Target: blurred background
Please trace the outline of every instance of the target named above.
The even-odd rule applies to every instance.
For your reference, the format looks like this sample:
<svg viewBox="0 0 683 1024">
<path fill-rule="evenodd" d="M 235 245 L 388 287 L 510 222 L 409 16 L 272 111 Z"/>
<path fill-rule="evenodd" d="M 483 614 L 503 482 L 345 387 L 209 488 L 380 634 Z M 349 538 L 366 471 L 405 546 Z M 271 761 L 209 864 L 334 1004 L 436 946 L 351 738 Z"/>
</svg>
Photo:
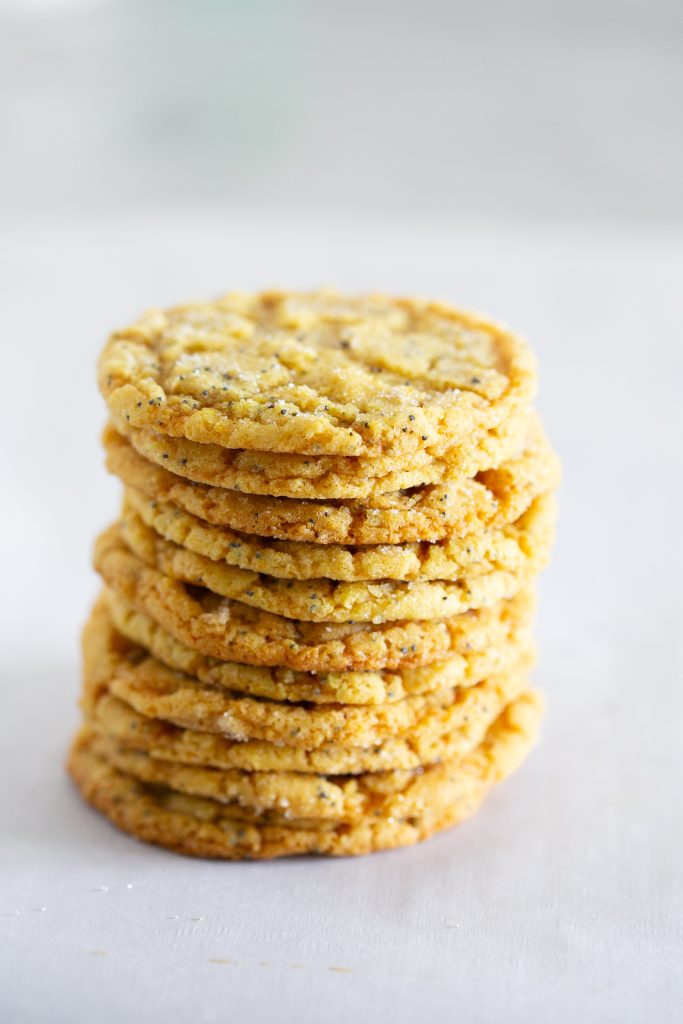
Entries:
<svg viewBox="0 0 683 1024">
<path fill-rule="evenodd" d="M 681 114 L 683 5 L 675 0 L 420 0 L 80 0 L 0 0 L 3 81 L 0 95 L 3 148 L 1 203 L 9 219 L 73 218 L 141 209 L 216 206 L 260 215 L 365 217 L 456 224 L 560 222 L 670 225 L 683 215 Z"/>
</svg>

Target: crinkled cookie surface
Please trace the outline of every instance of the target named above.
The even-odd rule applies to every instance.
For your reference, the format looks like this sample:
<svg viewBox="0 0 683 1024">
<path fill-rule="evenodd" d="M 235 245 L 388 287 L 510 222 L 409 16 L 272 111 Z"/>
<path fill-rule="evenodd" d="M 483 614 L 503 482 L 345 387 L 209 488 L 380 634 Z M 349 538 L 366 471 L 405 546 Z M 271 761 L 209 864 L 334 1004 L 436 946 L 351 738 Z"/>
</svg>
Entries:
<svg viewBox="0 0 683 1024">
<path fill-rule="evenodd" d="M 165 310 L 154 310 L 111 336 L 99 361 L 99 386 L 112 412 L 134 426 L 227 448 L 340 456 L 408 455 L 418 452 L 437 453 L 494 426 L 530 404 L 535 390 L 535 364 L 528 346 L 508 330 L 439 303 L 377 295 L 347 297 L 331 291 L 307 293 L 266 292 L 258 294 L 231 293 L 213 302 L 195 302 Z"/>
</svg>

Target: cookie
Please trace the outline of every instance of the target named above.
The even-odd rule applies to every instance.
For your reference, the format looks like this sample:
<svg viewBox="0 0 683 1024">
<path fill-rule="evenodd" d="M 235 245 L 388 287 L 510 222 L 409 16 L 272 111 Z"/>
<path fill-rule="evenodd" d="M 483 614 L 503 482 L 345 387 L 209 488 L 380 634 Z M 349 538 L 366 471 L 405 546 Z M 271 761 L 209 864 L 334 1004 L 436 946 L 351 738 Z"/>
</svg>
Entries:
<svg viewBox="0 0 683 1024">
<path fill-rule="evenodd" d="M 160 787 L 169 785 L 169 779 L 175 779 L 178 785 L 170 788 L 181 794 L 196 796 L 194 789 L 211 788 L 219 793 L 236 790 L 243 797 L 241 801 L 222 798 L 225 819 L 237 823 L 254 823 L 298 828 L 323 829 L 332 827 L 336 822 L 332 816 L 298 815 L 290 807 L 309 802 L 312 810 L 312 800 L 297 799 L 298 792 L 314 792 L 319 780 L 325 781 L 325 776 L 301 775 L 294 773 L 269 773 L 229 771 L 221 772 L 214 769 L 203 769 L 161 761 L 139 751 L 129 749 L 85 725 L 80 730 L 79 740 L 82 744 L 87 736 L 89 750 L 106 760 L 113 766 L 140 781 Z M 267 794 L 271 790 L 280 807 L 258 811 L 248 806 L 245 797 L 247 793 Z M 325 809 L 325 801 L 322 796 L 317 803 L 321 809 Z M 233 777 L 240 777 L 241 783 L 227 781 Z M 301 780 L 308 780 L 309 787 L 301 786 Z M 291 805 L 288 795 L 291 791 L 293 798 Z M 408 776 L 412 773 L 396 773 Z M 266 785 L 259 785 L 262 779 Z"/>
<path fill-rule="evenodd" d="M 115 738 L 131 748 L 142 750 L 156 757 L 188 764 L 262 772 L 283 771 L 337 775 L 355 774 L 398 769 L 410 770 L 464 754 L 478 744 L 493 721 L 508 703 L 517 698 L 528 686 L 526 675 L 519 673 L 502 674 L 458 692 L 456 702 L 449 710 L 448 720 L 442 732 L 431 721 L 427 729 L 385 739 L 373 745 L 355 747 L 333 744 L 309 750 L 295 745 L 258 740 L 233 740 L 219 734 L 176 726 L 161 719 L 147 717 L 134 710 L 131 705 L 107 692 L 107 680 L 102 680 L 100 670 L 90 664 L 86 671 L 82 706 L 87 721 L 95 730 Z"/>
<path fill-rule="evenodd" d="M 278 821 L 287 824 L 294 822 L 352 824 L 370 816 L 408 817 L 426 808 L 433 814 L 439 805 L 440 783 L 460 767 L 458 759 L 411 771 L 390 771 L 349 776 L 310 775 L 290 772 L 270 773 L 214 769 L 161 760 L 130 748 L 85 726 L 83 732 L 90 749 L 120 770 L 143 782 L 166 787 L 185 794 L 218 801 L 242 820 Z M 502 715 L 510 728 L 515 721 L 518 728 L 527 730 L 540 714 L 540 697 L 534 693 L 527 693 L 503 710 Z M 483 743 L 500 724 L 500 717 L 490 729 Z M 487 748 L 480 744 L 479 753 Z"/>
<path fill-rule="evenodd" d="M 213 733 L 237 741 L 260 740 L 310 750 L 333 744 L 360 747 L 376 745 L 391 736 L 401 736 L 410 731 L 411 737 L 419 736 L 422 744 L 451 730 L 462 718 L 459 689 L 444 685 L 425 694 L 412 695 L 396 702 L 368 707 L 338 705 L 318 707 L 239 696 L 218 687 L 209 686 L 189 676 L 167 668 L 143 648 L 133 645 L 126 653 L 105 605 L 98 603 L 84 632 L 84 653 L 86 664 L 112 662 L 105 690 L 148 718 L 159 719 L 187 729 Z M 527 648 L 519 650 L 509 670 L 511 674 L 527 673 L 532 663 L 531 650 Z M 93 691 L 86 700 L 86 706 L 102 692 L 100 682 L 92 683 Z"/>
<path fill-rule="evenodd" d="M 396 671 L 344 672 L 324 674 L 304 673 L 281 667 L 249 666 L 208 657 L 182 643 L 119 595 L 107 590 L 103 600 L 116 630 L 129 640 L 145 648 L 168 667 L 195 677 L 207 685 L 271 700 L 329 704 L 374 705 L 398 701 L 410 695 L 430 693 L 445 686 L 469 686 L 489 676 L 508 669 L 521 649 L 530 645 L 530 608 L 525 610 L 520 603 L 519 616 L 510 615 L 492 620 L 490 629 L 470 632 L 466 651 L 453 653 L 448 659 L 417 668 L 408 668 Z"/>
<path fill-rule="evenodd" d="M 137 452 L 147 460 L 191 481 L 248 493 L 302 499 L 380 500 L 378 496 L 408 488 L 457 480 L 500 465 L 518 451 L 529 430 L 529 414 L 525 411 L 477 437 L 471 437 L 446 451 L 432 456 L 424 451 L 414 453 L 410 458 L 391 455 L 351 457 L 323 455 L 300 455 L 244 449 L 227 449 L 215 444 L 201 444 L 184 438 L 172 437 L 147 429 L 134 428 L 122 417 L 112 414 L 112 426 L 128 439 Z"/>
<path fill-rule="evenodd" d="M 224 802 L 215 798 L 176 792 L 160 779 L 146 782 L 115 766 L 109 748 L 98 748 L 96 736 L 86 730 L 79 734 L 69 755 L 68 768 L 84 798 L 122 829 L 139 838 L 190 855 L 230 859 L 265 858 L 301 853 L 353 855 L 396 846 L 412 844 L 473 814 L 492 785 L 504 779 L 522 763 L 534 741 L 540 716 L 540 701 L 530 692 L 508 706 L 475 749 L 453 763 L 447 762 L 407 783 L 407 790 L 371 804 L 374 812 L 327 828 L 301 828 L 294 825 L 245 824 L 234 820 Z M 205 771 L 201 782 L 211 791 L 222 784 L 215 782 L 207 783 Z M 186 773 L 181 780 L 187 782 L 190 776 Z"/>
<path fill-rule="evenodd" d="M 347 777 L 330 777 L 289 772 L 252 772 L 206 768 L 162 760 L 126 746 L 84 725 L 81 734 L 81 742 L 86 738 L 90 750 L 120 770 L 143 782 L 166 787 L 190 795 L 213 799 L 231 809 L 238 808 L 248 815 L 265 818 L 277 813 L 283 821 L 301 820 L 322 822 L 351 823 L 373 811 L 375 789 L 380 797 L 406 789 L 412 780 L 422 777 L 428 769 L 417 772 L 390 772 Z"/>
<path fill-rule="evenodd" d="M 154 310 L 110 337 L 99 361 L 98 384 L 111 410 L 136 427 L 230 449 L 349 457 L 410 456 L 423 452 L 435 454 L 500 424 L 531 403 L 535 390 L 535 364 L 528 346 L 505 328 L 437 303 L 375 295 L 352 297 L 323 291 L 312 293 L 229 294 L 214 302 L 196 302 L 164 311 Z"/>
<path fill-rule="evenodd" d="M 188 481 L 138 454 L 130 442 L 109 425 L 102 434 L 108 469 L 125 483 L 155 501 L 171 503 L 212 525 L 227 527 L 238 532 L 287 541 L 332 545 L 398 544 L 441 540 L 455 535 L 463 536 L 501 528 L 521 517 L 536 497 L 555 488 L 559 480 L 559 462 L 534 418 L 522 451 L 497 468 L 484 471 L 476 477 L 459 477 L 447 485 L 426 486 L 376 496 L 372 504 L 364 501 L 339 502 L 302 500 L 245 493 Z"/>
<path fill-rule="evenodd" d="M 516 522 L 484 533 L 449 538 L 439 542 L 355 547 L 268 540 L 210 524 L 185 511 L 177 505 L 148 498 L 135 489 L 127 487 L 124 492 L 123 518 L 131 510 L 150 528 L 166 540 L 212 560 L 252 572 L 283 579 L 310 580 L 318 578 L 348 582 L 388 579 L 402 581 L 456 580 L 499 570 L 512 573 L 523 572 L 526 567 L 527 556 L 524 550 L 525 535 Z"/>
<path fill-rule="evenodd" d="M 229 599 L 220 598 L 203 588 L 183 584 L 164 575 L 135 556 L 122 542 L 116 526 L 99 537 L 95 546 L 94 565 L 109 588 L 146 614 L 184 644 L 204 654 L 221 660 L 323 673 L 415 667 L 429 664 L 468 650 L 474 633 L 485 636 L 493 629 L 499 616 L 516 619 L 520 609 L 528 609 L 531 599 L 529 587 L 521 588 L 512 600 L 447 619 L 392 623 L 322 623 L 303 622 L 274 615 Z"/>
<path fill-rule="evenodd" d="M 317 622 L 374 622 L 439 618 L 463 613 L 473 608 L 484 607 L 511 597 L 545 566 L 552 543 L 556 513 L 554 497 L 546 494 L 537 499 L 511 530 L 515 532 L 519 560 L 514 570 L 494 568 L 479 575 L 466 575 L 455 580 L 432 580 L 409 582 L 386 580 L 347 583 L 327 579 L 287 580 L 249 571 L 211 559 L 161 538 L 155 531 L 148 528 L 131 507 L 125 505 L 119 525 L 121 538 L 134 554 L 164 574 L 187 584 L 206 587 L 215 594 L 286 618 Z"/>
</svg>

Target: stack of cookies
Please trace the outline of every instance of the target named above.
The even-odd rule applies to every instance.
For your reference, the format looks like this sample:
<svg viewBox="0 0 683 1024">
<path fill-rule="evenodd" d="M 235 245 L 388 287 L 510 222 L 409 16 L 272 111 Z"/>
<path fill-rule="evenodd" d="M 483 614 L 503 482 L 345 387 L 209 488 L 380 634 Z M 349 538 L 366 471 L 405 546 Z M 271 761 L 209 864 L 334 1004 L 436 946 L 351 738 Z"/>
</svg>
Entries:
<svg viewBox="0 0 683 1024">
<path fill-rule="evenodd" d="M 348 297 L 326 291 L 308 294 L 239 294 L 151 313 L 111 337 L 100 359 L 99 380 L 111 417 L 104 434 L 107 465 L 125 486 L 121 516 L 96 542 L 95 565 L 105 585 L 84 632 L 84 723 L 69 754 L 69 769 L 85 799 L 137 838 L 190 854 L 239 860 L 312 852 L 345 855 L 410 844 L 473 815 L 491 788 L 517 768 L 534 741 L 540 716 L 540 697 L 530 687 L 534 580 L 548 558 L 554 530 L 558 464 L 534 412 L 535 368 L 529 348 L 509 331 L 436 303 L 381 296 Z"/>
</svg>

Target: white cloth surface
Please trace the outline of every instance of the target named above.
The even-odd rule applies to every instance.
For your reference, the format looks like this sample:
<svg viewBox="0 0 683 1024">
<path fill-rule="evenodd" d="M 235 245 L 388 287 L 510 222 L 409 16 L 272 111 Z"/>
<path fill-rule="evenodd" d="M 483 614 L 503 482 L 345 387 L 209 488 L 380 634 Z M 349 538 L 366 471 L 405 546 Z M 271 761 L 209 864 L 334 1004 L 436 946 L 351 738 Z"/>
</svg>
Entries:
<svg viewBox="0 0 683 1024">
<path fill-rule="evenodd" d="M 3 705 L 0 721 L 0 1019 L 9 1022 L 207 1022 L 430 1021 L 672 1022 L 680 1017 L 683 995 L 681 576 L 681 237 L 662 234 L 595 235 L 564 229 L 479 234 L 331 224 L 260 224 L 209 213 L 18 230 L 0 241 L 3 491 L 0 507 Z M 540 408 L 565 464 L 559 533 L 552 565 L 542 583 L 538 633 L 542 656 L 535 678 L 549 698 L 542 743 L 521 772 L 497 791 L 474 821 L 414 849 L 343 861 L 312 859 L 235 866 L 181 858 L 128 839 L 83 805 L 62 771 L 79 685 L 77 634 L 98 584 L 88 565 L 92 537 L 115 513 L 119 488 L 103 471 L 97 436 L 105 418 L 94 380 L 94 360 L 107 330 L 152 305 L 261 283 L 306 286 L 322 282 L 436 295 L 504 318 L 529 336 L 540 359 Z"/>
</svg>

